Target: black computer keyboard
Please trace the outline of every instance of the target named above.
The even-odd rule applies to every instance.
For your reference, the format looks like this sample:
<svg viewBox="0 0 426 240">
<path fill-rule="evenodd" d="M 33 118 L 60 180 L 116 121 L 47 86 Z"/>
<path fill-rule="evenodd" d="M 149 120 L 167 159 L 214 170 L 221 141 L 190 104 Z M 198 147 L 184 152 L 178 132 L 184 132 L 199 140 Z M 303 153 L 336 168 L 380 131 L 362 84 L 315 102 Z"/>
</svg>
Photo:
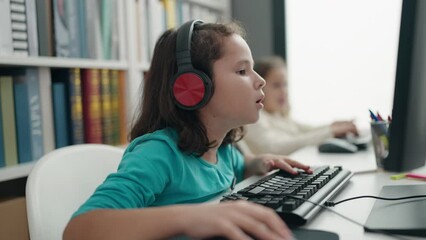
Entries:
<svg viewBox="0 0 426 240">
<path fill-rule="evenodd" d="M 320 209 L 320 207 L 306 201 L 298 199 L 306 199 L 318 204 L 323 204 L 331 198 L 348 183 L 348 180 L 352 177 L 353 173 L 340 167 L 319 166 L 314 168 L 313 174 L 307 174 L 301 171 L 296 176 L 283 171 L 278 171 L 266 176 L 254 183 L 234 193 L 222 197 L 221 202 L 226 201 L 245 200 L 260 204 L 274 209 L 288 225 L 295 226 L 299 226 L 304 224 L 315 216 Z"/>
</svg>

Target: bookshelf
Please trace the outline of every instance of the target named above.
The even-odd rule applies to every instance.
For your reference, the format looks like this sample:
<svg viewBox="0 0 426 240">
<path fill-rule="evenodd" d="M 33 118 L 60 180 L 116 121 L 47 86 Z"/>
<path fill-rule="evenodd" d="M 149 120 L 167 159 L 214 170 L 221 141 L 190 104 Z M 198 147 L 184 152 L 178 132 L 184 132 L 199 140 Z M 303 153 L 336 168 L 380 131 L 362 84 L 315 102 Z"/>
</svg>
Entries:
<svg viewBox="0 0 426 240">
<path fill-rule="evenodd" d="M 0 182 L 8 181 L 11 180 L 28 176 L 28 175 L 35 164 L 37 162 L 30 162 L 28 163 L 24 163 L 14 166 L 0 168 Z"/>
<path fill-rule="evenodd" d="M 178 27 L 182 21 L 197 18 L 207 21 L 215 20 L 220 21 L 230 19 L 230 14 L 231 0 L 130 0 L 126 1 L 118 0 L 111 1 L 122 1 L 123 12 L 118 15 L 119 20 L 117 32 L 121 34 L 118 38 L 118 48 L 125 54 L 118 54 L 115 60 L 108 60 L 89 58 L 78 58 L 47 56 L 35 56 L 31 54 L 28 56 L 21 56 L 5 54 L 0 50 L 0 74 L 3 69 L 14 67 L 26 68 L 24 67 L 34 67 L 38 69 L 70 69 L 78 68 L 83 71 L 91 69 L 100 69 L 117 70 L 125 73 L 126 84 L 125 95 L 127 125 L 128 125 L 138 104 L 140 91 L 143 86 L 143 73 L 149 70 L 149 62 L 153 48 L 153 44 L 160 33 L 170 27 Z M 36 161 L 26 162 L 17 164 L 19 165 L 0 167 L 0 190 L 3 182 L 8 182 L 27 177 Z M 170 21 L 165 20 L 171 16 L 176 16 L 174 26 L 169 26 Z M 171 9 L 165 6 L 174 6 L 174 13 L 170 13 Z M 184 9 L 186 15 L 182 16 L 182 9 Z M 204 20 L 204 15 L 209 16 Z M 146 13 L 143 17 L 140 13 Z M 39 81 L 47 81 L 44 78 Z M 54 19 L 51 20 L 53 25 Z M 0 38 L 4 38 L 3 34 Z"/>
<path fill-rule="evenodd" d="M 124 61 L 106 61 L 86 59 L 74 59 L 51 57 L 31 57 L 22 57 L 12 56 L 6 57 L 2 56 L 4 57 L 0 57 L 0 66 L 25 66 L 40 67 L 63 68 L 90 68 L 104 69 L 128 70 L 128 62 Z"/>
</svg>

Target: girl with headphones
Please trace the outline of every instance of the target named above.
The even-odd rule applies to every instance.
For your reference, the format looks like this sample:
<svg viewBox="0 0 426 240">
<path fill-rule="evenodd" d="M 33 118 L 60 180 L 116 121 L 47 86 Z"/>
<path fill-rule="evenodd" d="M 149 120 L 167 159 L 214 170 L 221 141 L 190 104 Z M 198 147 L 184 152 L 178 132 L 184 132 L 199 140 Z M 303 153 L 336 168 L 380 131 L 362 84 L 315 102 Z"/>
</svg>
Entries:
<svg viewBox="0 0 426 240">
<path fill-rule="evenodd" d="M 196 20 L 185 24 L 177 30 L 168 30 L 159 39 L 156 45 L 150 69 L 144 83 L 140 112 L 131 130 L 131 142 L 125 152 L 117 172 L 110 175 L 72 217 L 64 233 L 64 239 L 157 239 L 183 235 L 193 238 L 203 238 L 215 236 L 222 236 L 232 239 L 248 239 L 250 235 L 260 239 L 291 239 L 291 233 L 280 218 L 273 210 L 247 202 L 233 202 L 218 204 L 197 204 L 222 195 L 236 182 L 254 174 L 262 174 L 277 168 L 296 174 L 294 167 L 310 172 L 310 167 L 281 156 L 267 155 L 245 159 L 232 145 L 243 136 L 241 126 L 257 121 L 264 96 L 262 90 L 266 82 L 253 70 L 253 61 L 250 49 L 243 37 L 243 30 L 237 24 L 206 24 Z"/>
</svg>

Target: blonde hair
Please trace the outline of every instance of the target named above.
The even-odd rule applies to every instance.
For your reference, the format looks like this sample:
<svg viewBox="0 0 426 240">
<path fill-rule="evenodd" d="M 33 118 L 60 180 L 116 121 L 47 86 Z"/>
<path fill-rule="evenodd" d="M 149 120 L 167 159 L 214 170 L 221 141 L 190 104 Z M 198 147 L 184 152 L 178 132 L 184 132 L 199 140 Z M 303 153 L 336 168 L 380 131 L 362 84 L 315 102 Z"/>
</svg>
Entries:
<svg viewBox="0 0 426 240">
<path fill-rule="evenodd" d="M 275 56 L 270 56 L 261 58 L 255 62 L 254 70 L 263 78 L 264 78 L 267 83 L 267 81 L 266 77 L 270 71 L 274 69 L 281 68 L 287 69 L 287 65 L 285 61 L 282 57 L 274 55 Z M 290 107 L 289 105 L 286 109 L 282 109 L 280 112 L 282 116 L 288 117 L 290 112 Z"/>
</svg>

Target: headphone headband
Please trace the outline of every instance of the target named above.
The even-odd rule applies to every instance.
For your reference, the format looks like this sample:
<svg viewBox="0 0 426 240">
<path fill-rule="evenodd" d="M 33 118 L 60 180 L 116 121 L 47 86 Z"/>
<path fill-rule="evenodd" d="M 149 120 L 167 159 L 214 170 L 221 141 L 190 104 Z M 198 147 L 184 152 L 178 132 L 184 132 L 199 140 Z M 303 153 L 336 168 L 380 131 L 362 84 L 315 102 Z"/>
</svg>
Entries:
<svg viewBox="0 0 426 240">
<path fill-rule="evenodd" d="M 185 65 L 190 65 L 192 68 L 191 55 L 191 40 L 193 32 L 195 26 L 203 24 L 203 21 L 199 20 L 195 20 L 184 23 L 177 31 L 176 53 L 177 67 L 179 68 L 183 67 Z"/>
</svg>

